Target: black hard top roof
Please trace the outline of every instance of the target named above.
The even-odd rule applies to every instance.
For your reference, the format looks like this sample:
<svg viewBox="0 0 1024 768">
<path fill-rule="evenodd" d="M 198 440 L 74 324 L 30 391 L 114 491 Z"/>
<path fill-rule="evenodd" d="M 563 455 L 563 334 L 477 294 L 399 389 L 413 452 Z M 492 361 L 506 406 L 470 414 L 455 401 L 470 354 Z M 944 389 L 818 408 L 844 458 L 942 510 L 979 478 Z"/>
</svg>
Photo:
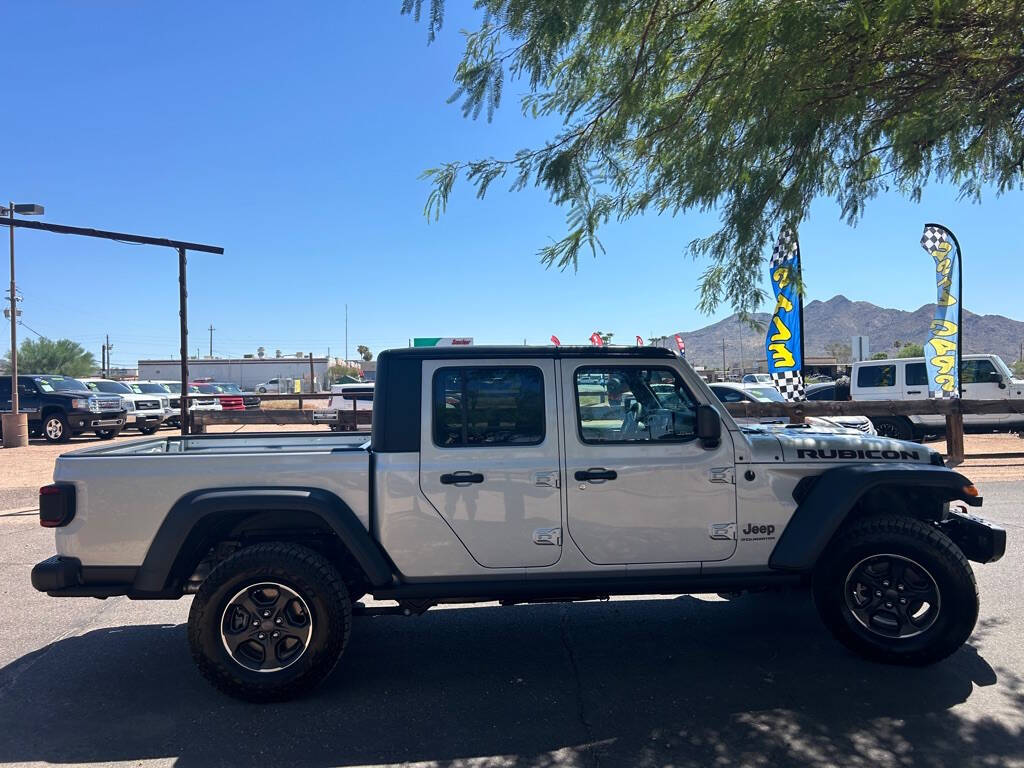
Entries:
<svg viewBox="0 0 1024 768">
<path fill-rule="evenodd" d="M 670 359 L 676 357 L 675 353 L 669 349 L 656 347 L 612 346 L 605 347 L 587 346 L 467 346 L 414 347 L 385 350 L 377 357 L 392 356 L 399 358 L 433 359 L 442 358 L 446 359 L 515 358 L 573 358 L 580 357 L 601 359 L 620 358 Z"/>
</svg>

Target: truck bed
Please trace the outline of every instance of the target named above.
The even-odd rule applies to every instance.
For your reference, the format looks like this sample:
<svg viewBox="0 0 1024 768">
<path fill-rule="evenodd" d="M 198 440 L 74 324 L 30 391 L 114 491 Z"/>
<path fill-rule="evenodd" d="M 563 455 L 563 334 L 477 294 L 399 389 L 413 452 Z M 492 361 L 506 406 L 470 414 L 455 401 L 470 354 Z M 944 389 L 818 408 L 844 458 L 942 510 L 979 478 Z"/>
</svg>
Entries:
<svg viewBox="0 0 1024 768">
<path fill-rule="evenodd" d="M 315 488 L 335 494 L 351 508 L 363 525 L 369 527 L 369 435 L 356 433 L 311 433 L 306 432 L 153 437 L 115 445 L 93 447 L 67 453 L 57 459 L 53 480 L 75 484 L 78 510 L 71 523 L 56 530 L 57 554 L 81 558 L 88 565 L 140 566 L 155 535 L 171 508 L 186 494 L 209 489 L 274 487 Z"/>
</svg>

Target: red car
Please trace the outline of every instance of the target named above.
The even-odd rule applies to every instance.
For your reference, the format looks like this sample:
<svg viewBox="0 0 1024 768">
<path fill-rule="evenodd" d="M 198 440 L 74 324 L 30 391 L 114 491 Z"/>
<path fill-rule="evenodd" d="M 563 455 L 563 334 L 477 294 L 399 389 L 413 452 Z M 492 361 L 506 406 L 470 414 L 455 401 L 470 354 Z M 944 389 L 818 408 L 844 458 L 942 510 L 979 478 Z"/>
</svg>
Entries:
<svg viewBox="0 0 1024 768">
<path fill-rule="evenodd" d="M 227 383 L 201 382 L 197 382 L 193 385 L 197 387 L 202 394 L 212 394 L 217 396 L 223 411 L 241 411 L 245 410 L 245 405 L 241 390 L 236 385 Z"/>
</svg>

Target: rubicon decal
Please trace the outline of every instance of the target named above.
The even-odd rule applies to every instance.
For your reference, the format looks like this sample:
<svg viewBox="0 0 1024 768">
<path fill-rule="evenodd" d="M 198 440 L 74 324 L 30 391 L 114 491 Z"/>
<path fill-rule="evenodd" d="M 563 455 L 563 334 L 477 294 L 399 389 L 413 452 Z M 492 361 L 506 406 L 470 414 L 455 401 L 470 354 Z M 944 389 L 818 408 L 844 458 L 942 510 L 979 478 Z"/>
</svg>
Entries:
<svg viewBox="0 0 1024 768">
<path fill-rule="evenodd" d="M 919 460 L 919 451 L 913 451 L 888 449 L 884 450 L 873 449 L 797 449 L 797 458 L 802 459 L 820 459 L 827 460 L 831 459 L 898 460 Z"/>
</svg>

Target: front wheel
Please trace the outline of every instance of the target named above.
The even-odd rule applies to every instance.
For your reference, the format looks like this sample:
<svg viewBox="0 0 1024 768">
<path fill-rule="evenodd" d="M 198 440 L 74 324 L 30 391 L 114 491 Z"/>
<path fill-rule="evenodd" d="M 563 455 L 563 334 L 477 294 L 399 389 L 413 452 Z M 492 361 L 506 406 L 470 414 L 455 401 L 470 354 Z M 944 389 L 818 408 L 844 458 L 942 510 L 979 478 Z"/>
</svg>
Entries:
<svg viewBox="0 0 1024 768">
<path fill-rule="evenodd" d="M 42 429 L 43 435 L 47 442 L 54 443 L 63 443 L 69 440 L 71 435 L 67 420 L 63 414 L 56 412 L 44 416 Z"/>
<path fill-rule="evenodd" d="M 813 577 L 814 602 L 824 622 L 838 640 L 852 650 L 872 660 L 909 665 L 928 665 L 949 656 L 968 640 L 978 618 L 979 602 L 973 571 L 962 553 L 946 535 L 926 522 L 904 516 L 889 515 L 861 518 L 840 531 L 821 558 Z"/>
<path fill-rule="evenodd" d="M 96 429 L 95 433 L 100 440 L 110 440 L 116 437 L 122 431 L 118 428 L 113 429 Z"/>
<path fill-rule="evenodd" d="M 140 426 L 136 427 L 140 433 L 146 435 L 150 435 L 155 433 L 159 428 L 159 423 L 150 425 Z"/>
<path fill-rule="evenodd" d="M 284 543 L 267 543 L 244 548 L 220 563 L 204 582 L 192 604 L 189 617 L 189 641 L 192 655 L 202 674 L 219 689 L 241 699 L 261 702 L 292 698 L 313 688 L 331 673 L 346 646 L 351 626 L 351 601 L 339 572 L 322 556 L 306 547 Z"/>
</svg>

